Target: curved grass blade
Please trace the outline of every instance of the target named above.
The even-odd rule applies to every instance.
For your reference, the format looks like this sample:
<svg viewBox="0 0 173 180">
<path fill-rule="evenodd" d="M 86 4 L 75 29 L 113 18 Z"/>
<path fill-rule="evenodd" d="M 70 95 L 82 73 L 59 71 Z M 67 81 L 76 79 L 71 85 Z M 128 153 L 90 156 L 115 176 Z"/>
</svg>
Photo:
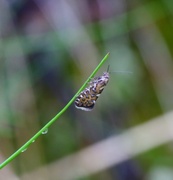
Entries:
<svg viewBox="0 0 173 180">
<path fill-rule="evenodd" d="M 21 153 L 25 151 L 30 145 L 31 144 L 41 135 L 42 135 L 44 131 L 48 129 L 60 116 L 65 112 L 74 101 L 78 95 L 86 86 L 91 79 L 97 72 L 99 69 L 104 63 L 107 59 L 109 55 L 109 53 L 107 53 L 100 63 L 98 65 L 91 74 L 82 86 L 78 91 L 67 104 L 58 114 L 54 117 L 39 131 L 30 139 L 21 147 L 14 153 L 8 158 L 3 162 L 0 165 L 0 169 L 1 169 L 8 164 Z"/>
</svg>

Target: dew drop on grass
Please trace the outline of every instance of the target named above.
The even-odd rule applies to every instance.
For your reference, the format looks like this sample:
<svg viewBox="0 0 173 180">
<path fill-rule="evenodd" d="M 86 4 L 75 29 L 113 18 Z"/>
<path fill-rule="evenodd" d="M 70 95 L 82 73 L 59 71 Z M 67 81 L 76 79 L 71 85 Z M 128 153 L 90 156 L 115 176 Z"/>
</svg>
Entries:
<svg viewBox="0 0 173 180">
<path fill-rule="evenodd" d="M 46 129 L 41 133 L 43 134 L 47 134 L 48 132 L 48 128 Z"/>
<path fill-rule="evenodd" d="M 21 151 L 22 153 L 26 151 L 28 149 L 26 148 Z"/>
<path fill-rule="evenodd" d="M 36 141 L 34 140 L 31 142 L 34 143 Z"/>
</svg>

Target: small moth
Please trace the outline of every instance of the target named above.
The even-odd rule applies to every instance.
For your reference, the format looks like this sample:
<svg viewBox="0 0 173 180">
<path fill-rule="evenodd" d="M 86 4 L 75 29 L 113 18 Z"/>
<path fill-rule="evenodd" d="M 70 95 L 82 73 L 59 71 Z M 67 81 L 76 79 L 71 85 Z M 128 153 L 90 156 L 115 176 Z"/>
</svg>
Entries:
<svg viewBox="0 0 173 180">
<path fill-rule="evenodd" d="M 87 111 L 91 111 L 93 109 L 96 102 L 96 101 L 104 89 L 107 84 L 109 80 L 109 74 L 108 69 L 109 71 L 109 65 L 108 68 L 107 72 L 104 72 L 103 75 L 96 77 L 88 84 L 90 84 L 89 87 L 88 87 L 82 91 L 76 99 L 75 102 L 75 107 L 82 110 Z"/>
</svg>

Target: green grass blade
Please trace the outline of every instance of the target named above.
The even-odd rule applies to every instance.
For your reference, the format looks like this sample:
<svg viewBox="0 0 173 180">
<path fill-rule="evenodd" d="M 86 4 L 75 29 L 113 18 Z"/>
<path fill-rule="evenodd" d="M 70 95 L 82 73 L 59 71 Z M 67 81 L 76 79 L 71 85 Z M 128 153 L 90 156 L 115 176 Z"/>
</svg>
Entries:
<svg viewBox="0 0 173 180">
<path fill-rule="evenodd" d="M 8 164 L 21 153 L 25 151 L 29 146 L 31 144 L 41 135 L 42 135 L 44 131 L 45 131 L 60 117 L 68 108 L 73 102 L 79 94 L 86 86 L 91 79 L 97 72 L 99 69 L 104 63 L 107 59 L 109 55 L 109 53 L 108 52 L 99 64 L 94 70 L 92 73 L 85 82 L 82 86 L 74 96 L 60 112 L 54 117 L 39 131 L 30 139 L 20 148 L 8 158 L 3 162 L 0 165 L 0 169 L 1 169 Z"/>
</svg>

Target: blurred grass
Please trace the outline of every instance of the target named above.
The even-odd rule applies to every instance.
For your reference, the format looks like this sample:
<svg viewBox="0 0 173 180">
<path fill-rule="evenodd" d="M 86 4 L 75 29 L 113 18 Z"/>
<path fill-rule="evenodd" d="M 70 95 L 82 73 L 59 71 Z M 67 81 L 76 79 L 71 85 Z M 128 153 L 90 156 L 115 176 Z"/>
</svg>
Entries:
<svg viewBox="0 0 173 180">
<path fill-rule="evenodd" d="M 1 2 L 1 10 L 0 37 L 0 60 L 1 64 L 0 69 L 0 130 L 1 152 L 6 158 L 25 142 L 62 108 L 73 95 L 93 69 L 93 65 L 98 63 L 101 57 L 109 50 L 111 54 L 109 62 L 112 71 L 119 70 L 133 71 L 133 75 L 119 74 L 111 74 L 110 81 L 108 85 L 96 104 L 95 109 L 89 113 L 79 111 L 72 107 L 68 111 L 65 116 L 50 129 L 48 134 L 37 141 L 28 150 L 12 163 L 15 172 L 21 174 L 36 169 L 44 164 L 48 164 L 58 159 L 83 148 L 113 134 L 118 133 L 130 127 L 144 122 L 165 112 L 172 109 L 171 105 L 165 105 L 163 99 L 173 101 L 165 96 L 161 97 L 161 93 L 162 89 L 170 89 L 161 82 L 165 77 L 172 88 L 172 76 L 164 72 L 168 69 L 160 69 L 158 59 L 154 55 L 154 51 L 158 52 L 158 57 L 161 57 L 162 51 L 166 54 L 161 61 L 169 66 L 171 72 L 173 71 L 172 60 L 172 11 L 173 3 L 167 0 L 149 1 L 116 2 L 109 0 L 108 2 L 92 1 L 94 2 L 84 1 L 78 2 L 74 1 L 68 5 L 72 8 L 70 9 L 61 2 L 56 2 L 57 7 L 60 12 L 56 14 L 57 12 L 50 3 L 40 4 L 36 1 L 27 1 Z M 142 174 L 146 174 L 153 167 L 158 164 L 171 167 L 172 169 L 172 163 L 168 160 L 172 155 L 171 145 L 165 145 L 142 155 L 134 160 L 137 164 L 136 166 L 141 169 L 141 173 L 137 178 L 142 179 Z M 113 168 L 107 172 L 109 179 L 121 179 L 118 175 L 120 172 Z M 145 45 L 143 51 L 139 44 L 144 45 L 144 40 L 150 43 L 150 37 L 155 43 L 150 52 Z M 81 10 L 76 13 L 73 20 L 69 13 L 75 9 Z M 85 179 L 101 179 L 101 174 L 97 175 Z M 52 12 L 46 11 L 42 11 L 47 7 L 52 8 Z M 101 73 L 106 70 L 107 64 L 97 75 L 103 74 Z M 51 13 L 56 15 L 57 18 L 53 22 Z M 150 69 L 151 61 L 156 70 Z M 169 65 L 167 58 L 170 54 L 171 61 Z M 171 88 L 166 95 L 172 96 Z M 144 56 L 144 51 L 148 52 L 149 56 Z M 66 18 L 72 23 L 70 24 L 66 23 Z M 153 56 L 153 61 L 146 59 Z M 103 7 L 97 12 L 95 8 Z M 33 157 L 37 157 L 33 165 Z M 57 26 L 51 25 L 57 21 Z M 156 72 L 161 75 L 156 77 Z M 149 36 L 143 36 L 147 32 Z M 160 81 L 160 87 L 156 84 Z M 164 48 L 158 49 L 164 46 L 167 51 Z M 35 25 L 31 24 L 36 21 Z M 94 14 L 97 18 L 93 18 Z"/>
</svg>

